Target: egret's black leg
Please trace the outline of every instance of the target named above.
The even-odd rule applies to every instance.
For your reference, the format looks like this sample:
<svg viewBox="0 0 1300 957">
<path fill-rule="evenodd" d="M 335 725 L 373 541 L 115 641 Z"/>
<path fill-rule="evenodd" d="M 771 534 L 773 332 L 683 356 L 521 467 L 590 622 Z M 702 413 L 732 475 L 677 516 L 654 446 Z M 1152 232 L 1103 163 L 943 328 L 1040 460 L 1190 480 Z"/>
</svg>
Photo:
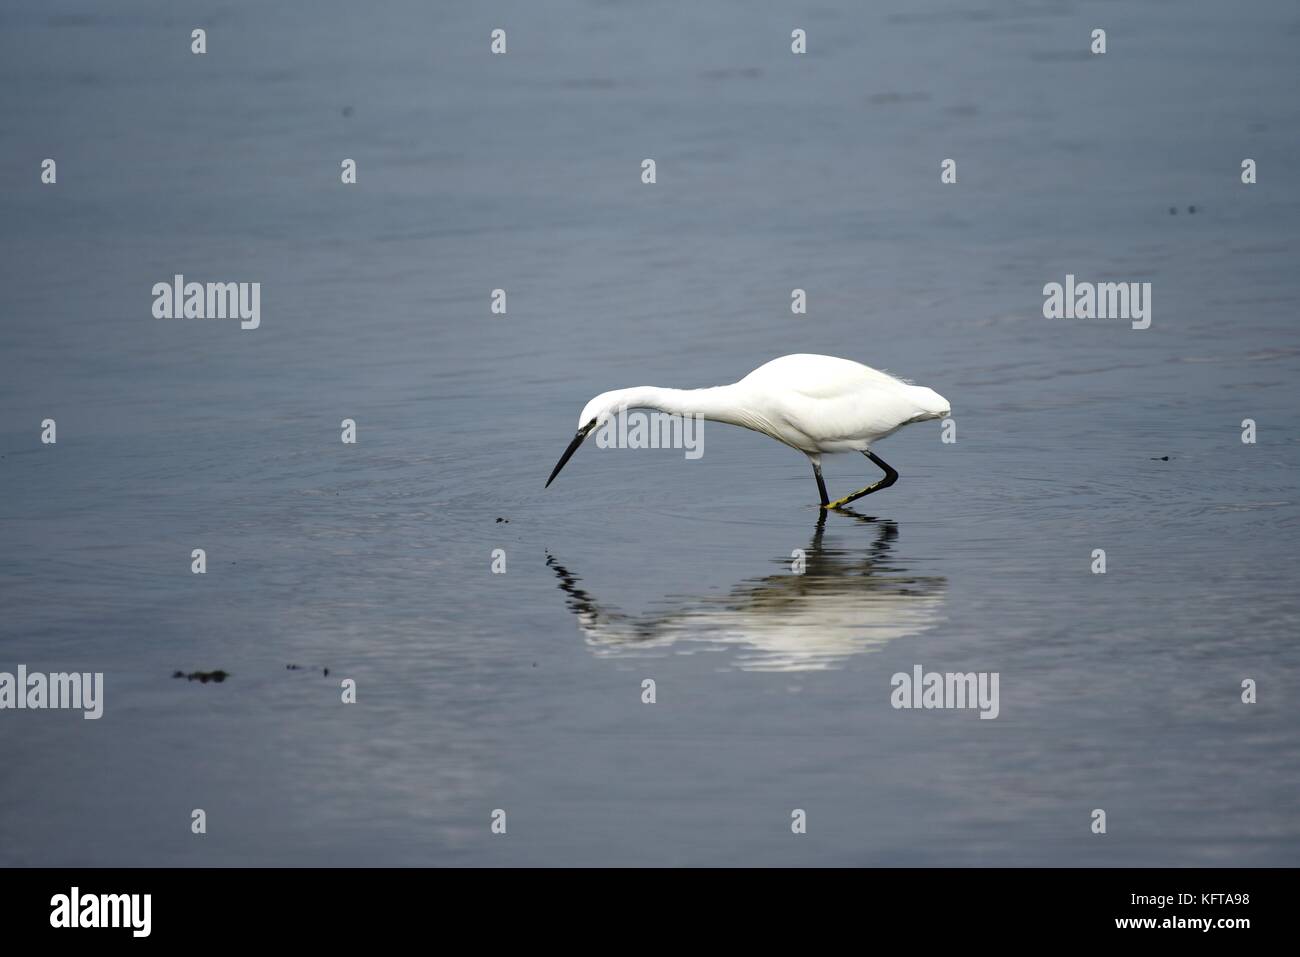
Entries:
<svg viewBox="0 0 1300 957">
<path fill-rule="evenodd" d="M 872 493 L 888 487 L 894 484 L 899 476 L 895 470 L 881 459 L 868 450 L 864 450 L 863 454 L 886 473 L 884 477 L 878 481 L 845 497 L 823 506 L 829 508 L 838 508 Z"/>
<path fill-rule="evenodd" d="M 823 509 L 829 506 L 829 499 L 819 463 L 813 463 L 814 471 L 820 495 L 820 502 Z"/>
</svg>

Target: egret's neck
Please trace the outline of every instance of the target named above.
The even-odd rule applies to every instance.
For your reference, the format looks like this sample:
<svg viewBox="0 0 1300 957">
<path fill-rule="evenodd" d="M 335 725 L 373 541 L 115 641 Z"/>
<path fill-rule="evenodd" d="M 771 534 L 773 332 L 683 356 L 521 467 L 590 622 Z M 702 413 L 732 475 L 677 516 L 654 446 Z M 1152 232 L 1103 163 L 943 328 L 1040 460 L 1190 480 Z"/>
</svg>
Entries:
<svg viewBox="0 0 1300 957">
<path fill-rule="evenodd" d="M 693 389 L 678 389 L 647 386 L 630 388 L 613 393 L 618 404 L 627 408 L 651 409 L 674 415 L 689 416 L 701 416 L 706 419 L 751 428 L 757 427 L 737 390 L 739 385 L 733 384 L 709 388 Z"/>
</svg>

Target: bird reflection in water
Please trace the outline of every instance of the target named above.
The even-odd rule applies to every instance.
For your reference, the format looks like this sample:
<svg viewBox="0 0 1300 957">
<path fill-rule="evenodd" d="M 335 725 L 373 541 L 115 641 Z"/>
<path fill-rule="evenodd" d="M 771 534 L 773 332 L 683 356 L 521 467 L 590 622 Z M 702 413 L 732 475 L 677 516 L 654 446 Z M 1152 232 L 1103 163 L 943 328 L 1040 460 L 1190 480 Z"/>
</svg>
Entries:
<svg viewBox="0 0 1300 957">
<path fill-rule="evenodd" d="M 917 635 L 941 620 L 947 582 L 943 576 L 914 576 L 890 559 L 898 532 L 897 523 L 839 510 L 875 532 L 866 546 L 841 547 L 823 543 L 826 515 L 822 510 L 806 554 L 805 570 L 801 575 L 790 569 L 794 558 L 783 559 L 784 572 L 738 583 L 727 595 L 675 600 L 671 610 L 643 616 L 632 616 L 603 607 L 553 555 L 546 558 L 591 650 L 599 656 L 634 656 L 666 652 L 680 653 L 701 650 L 730 650 L 729 666 L 748 671 L 796 672 L 834 669 L 852 656 L 877 650 L 892 640 Z"/>
</svg>

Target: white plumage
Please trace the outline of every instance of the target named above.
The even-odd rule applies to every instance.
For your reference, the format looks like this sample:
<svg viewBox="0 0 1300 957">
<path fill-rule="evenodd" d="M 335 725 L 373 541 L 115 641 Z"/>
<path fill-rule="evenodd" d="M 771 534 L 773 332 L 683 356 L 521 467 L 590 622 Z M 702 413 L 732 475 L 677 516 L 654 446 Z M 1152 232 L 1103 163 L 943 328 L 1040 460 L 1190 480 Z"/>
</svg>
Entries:
<svg viewBox="0 0 1300 957">
<path fill-rule="evenodd" d="M 578 432 L 547 481 L 548 486 L 589 433 L 623 410 L 641 408 L 679 415 L 691 415 L 752 429 L 805 453 L 813 464 L 824 507 L 836 507 L 893 484 L 898 475 L 870 451 L 871 445 L 910 423 L 949 416 L 950 403 L 932 389 L 918 386 L 856 362 L 831 356 L 796 354 L 771 360 L 734 384 L 698 389 L 675 389 L 646 386 L 605 392 L 588 402 L 580 415 Z M 820 471 L 820 454 L 860 450 L 886 471 L 885 479 L 833 503 L 828 501 Z"/>
<path fill-rule="evenodd" d="M 916 386 L 854 361 L 827 356 L 799 354 L 777 358 L 757 368 L 733 387 L 746 404 L 768 410 L 768 418 L 779 426 L 766 434 L 806 453 L 860 451 L 909 423 L 949 415 L 950 403 L 931 389 Z"/>
</svg>

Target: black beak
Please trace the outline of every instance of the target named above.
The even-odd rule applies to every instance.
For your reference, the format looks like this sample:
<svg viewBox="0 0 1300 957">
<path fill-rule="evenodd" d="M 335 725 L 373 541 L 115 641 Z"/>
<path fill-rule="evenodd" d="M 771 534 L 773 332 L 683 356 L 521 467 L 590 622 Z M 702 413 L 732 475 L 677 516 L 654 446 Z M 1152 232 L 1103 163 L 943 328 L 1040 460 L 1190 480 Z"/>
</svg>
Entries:
<svg viewBox="0 0 1300 957">
<path fill-rule="evenodd" d="M 547 481 L 546 486 L 547 488 L 578 449 L 586 437 L 596 424 L 595 419 L 591 423 L 579 429 L 575 436 L 559 460 Z"/>
</svg>

